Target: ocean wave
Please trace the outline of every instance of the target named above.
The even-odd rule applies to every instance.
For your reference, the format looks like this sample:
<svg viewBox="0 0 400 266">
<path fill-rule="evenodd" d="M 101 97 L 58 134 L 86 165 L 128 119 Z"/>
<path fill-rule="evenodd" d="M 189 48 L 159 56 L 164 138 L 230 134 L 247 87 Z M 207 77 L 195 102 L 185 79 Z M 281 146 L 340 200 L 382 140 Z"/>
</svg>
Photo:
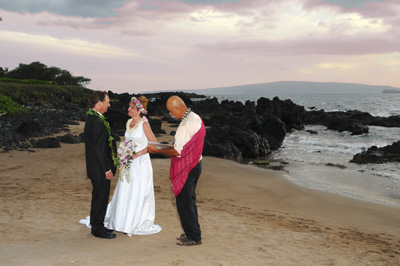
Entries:
<svg viewBox="0 0 400 266">
<path fill-rule="evenodd" d="M 285 149 L 289 150 L 303 150 L 308 152 L 310 151 L 314 151 L 343 154 L 355 154 L 365 150 L 368 148 L 366 144 L 360 143 L 351 143 L 341 142 L 335 141 L 333 142 L 328 139 L 311 139 L 307 137 L 299 136 L 298 138 L 294 138 L 288 139 L 284 142 Z"/>
</svg>

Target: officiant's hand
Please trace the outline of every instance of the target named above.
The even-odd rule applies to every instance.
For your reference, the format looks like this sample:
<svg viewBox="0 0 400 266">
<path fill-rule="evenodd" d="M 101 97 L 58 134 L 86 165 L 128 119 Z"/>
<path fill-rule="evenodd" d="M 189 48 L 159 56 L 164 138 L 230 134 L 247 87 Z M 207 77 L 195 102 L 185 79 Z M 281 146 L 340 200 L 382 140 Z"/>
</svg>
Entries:
<svg viewBox="0 0 400 266">
<path fill-rule="evenodd" d="M 156 149 L 155 145 L 148 145 L 147 147 L 147 151 L 150 153 L 157 153 L 157 147 Z"/>
<path fill-rule="evenodd" d="M 108 180 L 112 180 L 113 178 L 113 173 L 114 172 L 110 171 L 106 173 L 106 177 L 104 177 Z"/>
</svg>

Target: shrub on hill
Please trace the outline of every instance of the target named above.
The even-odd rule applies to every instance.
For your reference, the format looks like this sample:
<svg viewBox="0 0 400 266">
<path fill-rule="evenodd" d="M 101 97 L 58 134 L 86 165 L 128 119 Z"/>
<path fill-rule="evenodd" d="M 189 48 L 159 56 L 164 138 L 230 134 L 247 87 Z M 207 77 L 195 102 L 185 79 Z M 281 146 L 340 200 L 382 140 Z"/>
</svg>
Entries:
<svg viewBox="0 0 400 266">
<path fill-rule="evenodd" d="M 6 113 L 13 116 L 22 114 L 29 111 L 26 108 L 15 102 L 9 97 L 3 94 L 0 94 L 0 114 L 4 114 Z"/>
</svg>

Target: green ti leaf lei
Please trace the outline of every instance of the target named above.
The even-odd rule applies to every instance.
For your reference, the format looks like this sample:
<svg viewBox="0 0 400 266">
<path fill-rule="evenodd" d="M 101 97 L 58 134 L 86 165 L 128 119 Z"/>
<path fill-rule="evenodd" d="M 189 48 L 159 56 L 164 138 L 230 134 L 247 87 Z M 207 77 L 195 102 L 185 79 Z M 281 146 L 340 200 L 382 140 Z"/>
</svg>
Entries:
<svg viewBox="0 0 400 266">
<path fill-rule="evenodd" d="M 119 161 L 115 153 L 113 146 L 113 142 L 114 138 L 112 137 L 111 132 L 110 126 L 104 115 L 102 116 L 100 116 L 97 112 L 90 108 L 89 109 L 86 113 L 87 115 L 91 115 L 99 117 L 104 124 L 108 133 L 109 137 L 108 139 L 109 141 L 109 145 L 111 149 L 113 163 L 116 169 L 119 165 Z"/>
</svg>

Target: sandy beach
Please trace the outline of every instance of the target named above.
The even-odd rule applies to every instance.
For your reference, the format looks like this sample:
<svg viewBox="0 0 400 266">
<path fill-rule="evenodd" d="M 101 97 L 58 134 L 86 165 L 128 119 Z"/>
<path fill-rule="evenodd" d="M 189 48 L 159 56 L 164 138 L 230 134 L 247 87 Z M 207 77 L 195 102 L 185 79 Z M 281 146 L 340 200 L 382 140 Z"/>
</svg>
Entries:
<svg viewBox="0 0 400 266">
<path fill-rule="evenodd" d="M 129 236 L 118 232 L 116 239 L 106 240 L 93 237 L 86 226 L 79 224 L 79 220 L 89 215 L 91 194 L 91 185 L 86 176 L 83 144 L 62 144 L 62 148 L 50 149 L 38 149 L 33 153 L 25 151 L 14 151 L 0 154 L 1 218 L 0 265 L 400 265 L 400 209 L 362 201 L 328 193 L 303 188 L 291 183 L 284 178 L 282 172 L 263 169 L 226 160 L 210 157 L 203 157 L 203 170 L 197 190 L 199 214 L 203 237 L 203 245 L 194 247 L 177 246 L 175 238 L 182 233 L 168 176 L 170 159 L 153 159 L 156 206 L 156 223 L 162 226 L 162 233 L 150 236 Z M 83 126 L 72 126 L 71 133 L 80 133 Z M 112 193 L 119 177 L 115 177 L 112 183 Z"/>
</svg>

